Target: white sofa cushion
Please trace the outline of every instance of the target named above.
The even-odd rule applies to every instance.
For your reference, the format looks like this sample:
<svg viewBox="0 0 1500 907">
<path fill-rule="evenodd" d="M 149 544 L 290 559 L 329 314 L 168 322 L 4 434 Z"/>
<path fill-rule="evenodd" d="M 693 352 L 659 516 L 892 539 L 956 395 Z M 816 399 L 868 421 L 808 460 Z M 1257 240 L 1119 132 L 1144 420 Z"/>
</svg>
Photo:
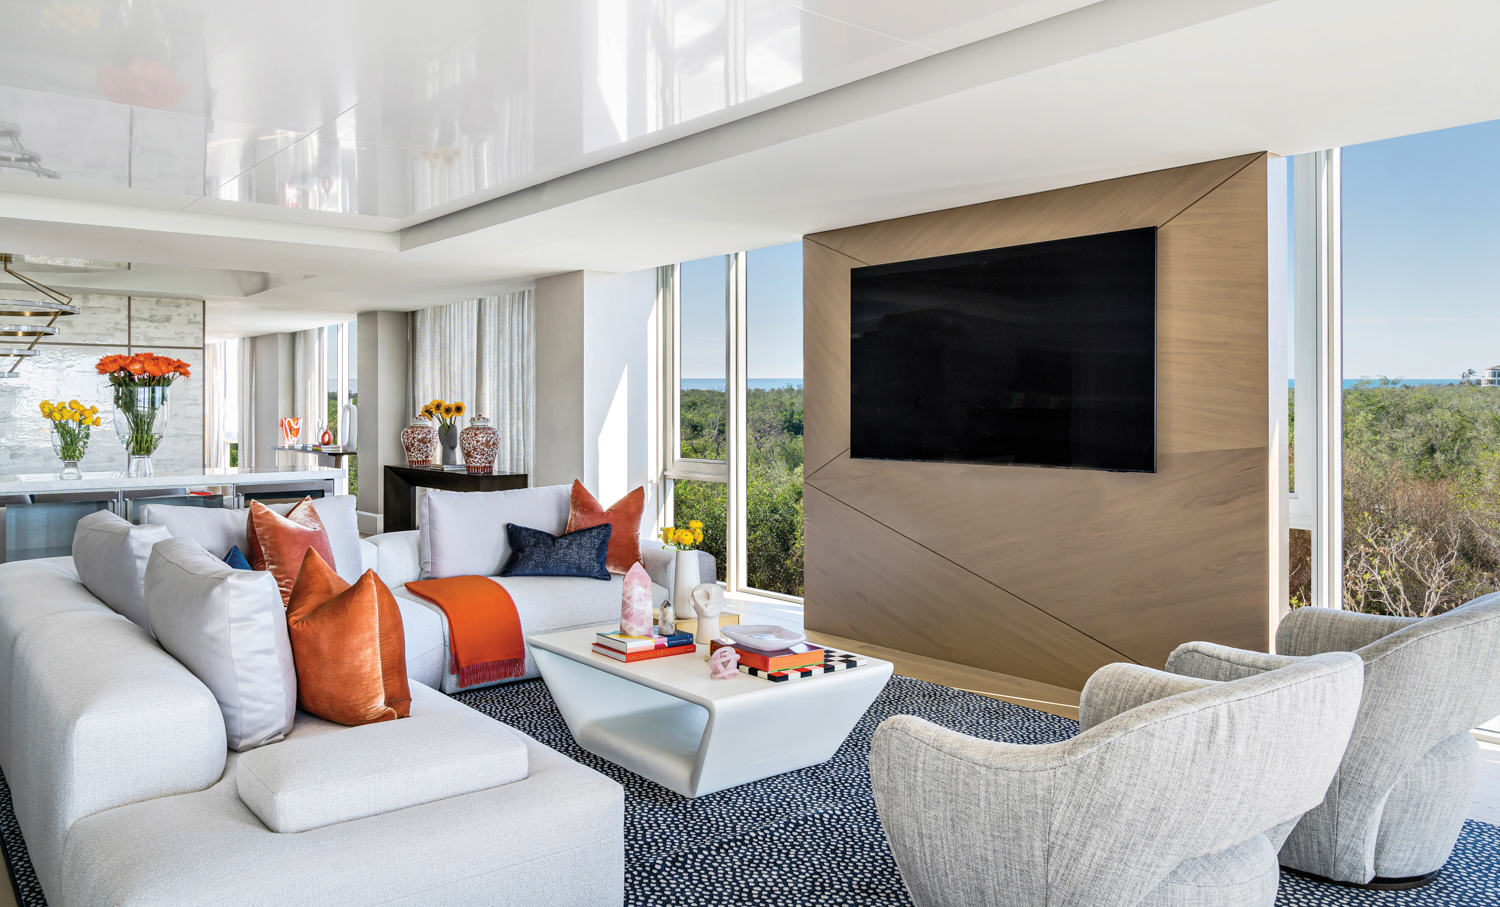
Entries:
<svg viewBox="0 0 1500 907">
<path fill-rule="evenodd" d="M 296 710 L 296 678 L 285 613 L 275 578 L 268 572 L 235 570 L 191 539 L 173 539 L 156 544 L 147 565 L 145 582 L 147 615 L 162 647 L 184 665 L 212 691 L 222 710 L 229 748 L 240 752 L 279 740 L 292 728 Z"/>
<path fill-rule="evenodd" d="M 236 786 L 241 800 L 275 833 L 295 833 L 418 805 L 518 781 L 527 777 L 527 750 L 521 738 L 504 725 L 456 703 L 421 684 L 412 683 L 411 717 L 311 735 L 298 734 L 282 742 L 247 753 L 236 761 Z"/>
<path fill-rule="evenodd" d="M 248 555 L 247 529 L 248 509 L 203 508 L 177 505 L 145 505 L 140 509 L 143 524 L 167 526 L 173 538 L 191 538 L 216 557 L 222 558 L 232 547 L 237 546 Z M 337 574 L 352 585 L 364 572 L 367 555 L 359 537 L 355 507 L 356 498 L 352 494 L 314 499 L 313 506 L 327 531 Z M 282 515 L 289 513 L 296 503 L 268 504 L 270 509 Z"/>
<path fill-rule="evenodd" d="M 113 610 L 150 632 L 143 599 L 145 570 L 152 546 L 157 542 L 172 537 L 167 526 L 136 526 L 110 511 L 99 511 L 80 519 L 76 527 L 72 548 L 76 574 L 90 592 Z"/>
<path fill-rule="evenodd" d="M 419 507 L 420 554 L 423 579 L 469 575 L 498 576 L 511 555 L 505 525 L 511 523 L 559 535 L 565 532 L 569 511 L 570 486 L 559 485 L 497 492 L 455 492 L 435 490 L 425 494 Z"/>
<path fill-rule="evenodd" d="M 226 768 L 225 724 L 212 692 L 138 626 L 100 605 L 96 611 L 71 610 L 31 622 L 16 640 L 9 690 L 12 739 L 4 770 L 29 855 L 50 901 L 67 863 L 66 837 L 76 820 L 128 804 L 197 791 L 214 784 Z"/>
</svg>

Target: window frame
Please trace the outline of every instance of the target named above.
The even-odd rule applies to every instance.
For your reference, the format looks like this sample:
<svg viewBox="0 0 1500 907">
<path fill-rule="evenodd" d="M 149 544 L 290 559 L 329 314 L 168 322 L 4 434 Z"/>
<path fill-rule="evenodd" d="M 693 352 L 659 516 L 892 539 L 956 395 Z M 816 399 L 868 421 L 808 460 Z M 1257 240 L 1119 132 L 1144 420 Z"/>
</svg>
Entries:
<svg viewBox="0 0 1500 907">
<path fill-rule="evenodd" d="M 771 600 L 800 608 L 805 599 L 748 585 L 748 287 L 747 278 L 749 249 L 726 254 L 726 460 L 689 459 L 681 456 L 681 308 L 680 263 L 657 267 L 658 309 L 661 313 L 661 399 L 660 442 L 663 453 L 657 525 L 672 525 L 675 504 L 674 483 L 679 480 L 717 482 L 727 485 L 725 588 L 735 595 Z"/>
</svg>

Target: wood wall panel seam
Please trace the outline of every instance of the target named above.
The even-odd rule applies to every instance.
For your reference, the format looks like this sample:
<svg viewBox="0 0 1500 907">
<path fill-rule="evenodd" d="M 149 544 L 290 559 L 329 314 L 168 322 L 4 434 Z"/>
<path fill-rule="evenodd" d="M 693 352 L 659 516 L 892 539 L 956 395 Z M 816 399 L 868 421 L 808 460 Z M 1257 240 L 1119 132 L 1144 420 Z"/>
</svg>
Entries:
<svg viewBox="0 0 1500 907">
<path fill-rule="evenodd" d="M 835 502 L 929 553 L 968 575 L 1000 591 L 1084 637 L 1133 663 L 1140 663 L 1104 642 L 1079 629 L 1034 603 L 1004 587 L 998 583 L 953 560 L 944 554 L 900 531 L 843 500 L 828 491 L 813 484 L 814 489 Z"/>
<path fill-rule="evenodd" d="M 1195 206 L 1230 181 L 1234 179 L 1255 163 L 1268 157 L 1268 152 L 1260 152 L 1251 157 L 1244 165 L 1205 192 L 1201 196 L 1185 206 L 1170 218 L 1157 226 L 1164 227 L 1169 225 L 1179 217 Z"/>
<path fill-rule="evenodd" d="M 814 238 L 815 235 L 806 235 L 801 238 L 805 242 L 811 242 L 829 251 L 857 262 L 862 266 L 867 266 L 870 264 L 861 260 Z"/>
<path fill-rule="evenodd" d="M 804 476 L 804 482 L 810 481 L 825 469 L 839 460 L 843 456 L 850 451 L 850 448 L 845 448 L 815 470 L 811 473 Z"/>
</svg>

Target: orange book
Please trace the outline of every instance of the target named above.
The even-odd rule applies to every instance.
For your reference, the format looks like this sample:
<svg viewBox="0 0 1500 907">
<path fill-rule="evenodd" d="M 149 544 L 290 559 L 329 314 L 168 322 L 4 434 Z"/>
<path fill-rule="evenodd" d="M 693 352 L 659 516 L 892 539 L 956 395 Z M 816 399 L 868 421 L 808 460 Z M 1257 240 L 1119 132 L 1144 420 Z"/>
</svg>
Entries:
<svg viewBox="0 0 1500 907">
<path fill-rule="evenodd" d="M 825 659 L 825 651 L 823 647 L 806 643 L 771 652 L 763 652 L 714 639 L 711 643 L 711 652 L 723 646 L 729 646 L 736 649 L 739 654 L 739 665 L 758 669 L 764 671 L 777 671 L 822 664 Z"/>
<path fill-rule="evenodd" d="M 591 646 L 594 653 L 606 656 L 627 663 L 669 656 L 693 653 L 697 651 L 696 646 L 690 645 L 674 646 L 630 652 L 624 652 L 612 649 L 596 643 Z"/>
</svg>

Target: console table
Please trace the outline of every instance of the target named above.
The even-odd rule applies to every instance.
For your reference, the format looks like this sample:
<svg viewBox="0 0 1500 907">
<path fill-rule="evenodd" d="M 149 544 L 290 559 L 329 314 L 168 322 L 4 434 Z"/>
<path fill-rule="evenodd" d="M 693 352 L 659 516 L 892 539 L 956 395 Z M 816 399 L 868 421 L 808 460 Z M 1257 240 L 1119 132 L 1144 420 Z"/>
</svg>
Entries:
<svg viewBox="0 0 1500 907">
<path fill-rule="evenodd" d="M 503 491 L 530 487 L 528 474 L 509 473 L 470 475 L 464 466 L 448 467 L 442 469 L 386 465 L 384 469 L 384 511 L 383 532 L 392 532 L 416 529 L 415 489 L 423 488 L 465 492 Z"/>
</svg>

